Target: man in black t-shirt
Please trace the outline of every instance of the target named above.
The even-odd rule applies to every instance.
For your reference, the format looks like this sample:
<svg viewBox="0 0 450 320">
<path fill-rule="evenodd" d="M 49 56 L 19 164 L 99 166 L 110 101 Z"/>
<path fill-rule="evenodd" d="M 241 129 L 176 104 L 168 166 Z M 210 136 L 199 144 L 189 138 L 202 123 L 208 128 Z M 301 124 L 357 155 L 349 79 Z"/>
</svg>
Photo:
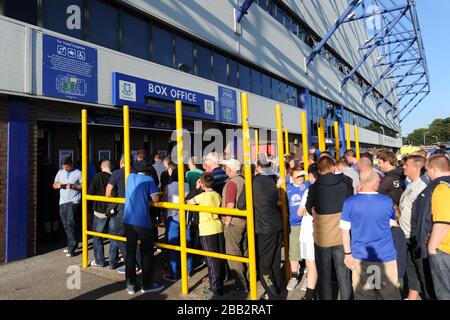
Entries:
<svg viewBox="0 0 450 320">
<path fill-rule="evenodd" d="M 120 169 L 114 171 L 111 176 L 106 188 L 105 197 L 116 197 L 125 198 L 125 160 L 123 154 L 120 161 Z M 110 251 L 109 264 L 111 269 L 116 268 L 118 263 L 117 250 L 121 250 L 120 251 L 124 260 L 126 256 L 126 246 L 123 241 L 111 240 L 110 243 Z M 117 209 L 118 213 L 112 218 L 112 227 L 110 233 L 117 236 L 125 236 L 125 231 L 123 222 L 124 210 L 124 204 L 118 204 Z"/>
<path fill-rule="evenodd" d="M 266 292 L 261 299 L 281 300 L 281 284 L 282 274 L 280 264 L 281 254 L 282 232 L 283 227 L 280 210 L 277 206 L 279 198 L 279 192 L 277 186 L 272 177 L 268 176 L 268 170 L 272 164 L 265 159 L 261 154 L 257 162 L 256 174 L 253 180 L 253 194 L 255 225 L 255 232 L 257 255 L 259 269 L 258 272 L 260 280 Z"/>
<path fill-rule="evenodd" d="M 94 176 L 88 190 L 88 194 L 91 195 L 104 196 L 108 182 L 109 182 L 111 174 L 111 162 L 108 160 L 103 160 L 100 165 L 101 171 Z M 93 228 L 95 232 L 103 233 L 107 225 L 109 230 L 113 228 L 112 218 L 108 216 L 108 203 L 96 201 L 93 204 Z M 104 254 L 103 240 L 99 237 L 94 237 L 93 242 L 94 254 L 95 260 L 91 262 L 91 266 L 100 267 L 104 267 L 106 264 Z M 110 251 L 110 256 L 114 255 L 111 250 Z M 110 249 L 115 249 L 111 245 Z"/>
<path fill-rule="evenodd" d="M 401 169 L 396 167 L 397 160 L 396 156 L 392 151 L 386 150 L 381 150 L 377 156 L 379 168 L 386 174 L 381 181 L 378 190 L 379 193 L 389 196 L 393 200 L 398 222 L 399 216 L 399 211 L 398 206 L 404 190 L 404 182 L 401 177 L 403 173 Z M 406 236 L 398 224 L 391 227 L 395 247 L 398 255 L 397 262 L 399 281 L 402 288 L 403 286 L 403 280 L 406 270 L 407 248 Z"/>
</svg>

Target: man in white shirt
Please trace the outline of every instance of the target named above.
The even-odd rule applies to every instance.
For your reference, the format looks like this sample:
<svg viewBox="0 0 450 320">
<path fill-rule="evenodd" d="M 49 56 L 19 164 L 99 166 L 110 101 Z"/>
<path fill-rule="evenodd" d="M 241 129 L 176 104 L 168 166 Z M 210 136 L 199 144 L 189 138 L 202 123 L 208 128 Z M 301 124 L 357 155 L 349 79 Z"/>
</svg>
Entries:
<svg viewBox="0 0 450 320">
<path fill-rule="evenodd" d="M 72 160 L 69 156 L 62 160 L 62 169 L 57 172 L 53 185 L 54 190 L 60 190 L 60 199 L 59 203 L 60 207 L 59 211 L 61 219 L 67 238 L 67 249 L 64 251 L 68 257 L 74 256 L 78 245 L 75 232 L 75 214 L 77 214 L 79 205 L 81 198 L 81 171 L 74 168 Z"/>
<path fill-rule="evenodd" d="M 423 261 L 420 257 L 416 257 L 413 244 L 414 239 L 411 239 L 411 218 L 413 214 L 415 201 L 419 195 L 427 186 L 428 182 L 423 176 L 426 159 L 419 155 L 413 155 L 408 157 L 403 168 L 406 176 L 411 182 L 401 196 L 399 204 L 400 213 L 399 224 L 405 235 L 407 242 L 408 251 L 407 254 L 407 275 L 409 291 L 408 294 L 408 300 L 417 300 L 421 294 L 422 299 L 429 299 L 430 297 L 427 289 L 424 272 Z"/>
</svg>

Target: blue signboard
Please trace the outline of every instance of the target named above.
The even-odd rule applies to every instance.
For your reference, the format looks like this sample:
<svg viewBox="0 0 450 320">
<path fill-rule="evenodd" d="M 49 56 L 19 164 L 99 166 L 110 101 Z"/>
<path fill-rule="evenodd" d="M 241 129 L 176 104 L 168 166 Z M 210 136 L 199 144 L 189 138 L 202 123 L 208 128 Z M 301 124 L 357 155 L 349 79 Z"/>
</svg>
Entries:
<svg viewBox="0 0 450 320">
<path fill-rule="evenodd" d="M 157 118 L 152 115 L 143 113 L 131 112 L 130 115 L 130 128 L 141 128 L 163 130 L 171 131 L 177 129 L 173 119 L 163 118 Z M 122 112 L 118 110 L 113 110 L 96 108 L 94 109 L 88 109 L 88 124 L 123 127 L 123 116 Z M 194 127 L 192 122 L 183 122 L 183 128 L 193 132 Z"/>
<path fill-rule="evenodd" d="M 215 97 L 192 91 L 168 85 L 115 72 L 112 77 L 113 105 L 119 106 L 128 105 L 132 108 L 149 111 L 171 114 L 175 114 L 175 100 L 181 100 L 183 104 L 183 115 L 189 117 L 216 120 L 219 118 L 216 110 Z"/>
<path fill-rule="evenodd" d="M 219 95 L 218 96 L 219 107 L 220 113 L 220 121 L 225 122 L 237 124 L 237 106 L 236 91 L 223 87 L 219 86 L 218 91 Z"/>
<path fill-rule="evenodd" d="M 94 103 L 98 102 L 97 56 L 97 50 L 74 42 L 43 34 L 43 58 L 42 79 L 43 87 L 42 92 L 44 96 Z"/>
</svg>

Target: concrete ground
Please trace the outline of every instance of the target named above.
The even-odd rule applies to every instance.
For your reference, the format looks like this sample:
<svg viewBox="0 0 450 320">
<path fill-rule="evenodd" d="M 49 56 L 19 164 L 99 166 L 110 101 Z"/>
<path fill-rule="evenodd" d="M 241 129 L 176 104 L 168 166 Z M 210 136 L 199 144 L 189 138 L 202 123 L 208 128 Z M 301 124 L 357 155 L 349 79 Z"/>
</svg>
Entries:
<svg viewBox="0 0 450 320">
<path fill-rule="evenodd" d="M 89 267 L 85 269 L 81 268 L 81 254 L 74 257 L 66 257 L 61 248 L 51 252 L 33 257 L 28 259 L 7 264 L 0 265 L 0 300 L 27 300 L 31 299 L 46 300 L 69 300 L 73 299 L 92 300 L 102 299 L 113 300 L 128 300 L 132 299 L 155 300 L 204 300 L 203 288 L 209 286 L 207 279 L 207 267 L 198 271 L 189 279 L 189 293 L 186 297 L 181 294 L 181 281 L 171 283 L 162 279 L 162 267 L 167 260 L 167 250 L 155 255 L 155 280 L 164 283 L 165 287 L 160 293 L 143 294 L 139 292 L 130 296 L 125 289 L 125 275 L 119 273 L 108 268 Z M 288 300 L 298 300 L 304 293 L 301 288 L 305 281 L 304 275 L 301 282 L 294 291 L 285 291 Z M 223 296 L 223 300 L 244 300 L 248 298 L 247 294 L 229 293 Z M 258 281 L 258 298 L 264 291 Z M 93 252 L 90 245 L 89 256 L 91 262 L 93 258 Z M 105 252 L 109 252 L 105 246 Z"/>
</svg>

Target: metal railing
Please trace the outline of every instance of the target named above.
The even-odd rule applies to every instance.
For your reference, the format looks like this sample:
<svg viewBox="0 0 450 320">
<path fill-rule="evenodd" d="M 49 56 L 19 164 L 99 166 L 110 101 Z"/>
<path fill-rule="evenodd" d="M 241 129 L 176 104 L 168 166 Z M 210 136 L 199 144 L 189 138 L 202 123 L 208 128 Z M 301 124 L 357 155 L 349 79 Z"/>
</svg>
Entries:
<svg viewBox="0 0 450 320">
<path fill-rule="evenodd" d="M 159 202 L 149 202 L 150 206 L 161 208 L 179 210 L 180 220 L 180 245 L 178 246 L 155 242 L 155 246 L 160 248 L 180 251 L 181 261 L 182 294 L 187 296 L 188 292 L 187 253 L 242 262 L 249 264 L 250 299 L 255 301 L 258 296 L 257 290 L 255 238 L 253 208 L 253 195 L 251 173 L 250 142 L 250 137 L 248 113 L 248 93 L 241 93 L 243 143 L 244 149 L 244 167 L 246 202 L 246 210 L 231 209 L 216 207 L 195 206 L 185 204 L 185 181 L 183 157 L 184 153 L 183 146 L 182 105 L 181 101 L 176 101 L 177 152 L 179 195 L 179 203 Z M 247 217 L 248 257 L 243 257 L 187 248 L 186 233 L 186 210 L 200 212 L 200 211 L 224 215 Z M 95 201 L 119 203 L 125 204 L 125 198 L 112 198 L 87 194 L 88 143 L 87 128 L 87 112 L 85 108 L 82 112 L 82 177 L 83 181 L 82 188 L 82 239 L 83 245 L 82 264 L 83 268 L 88 268 L 88 235 L 122 241 L 126 241 L 125 237 L 102 233 L 88 231 L 88 222 L 87 201 Z M 123 106 L 124 132 L 125 178 L 125 184 L 130 171 L 130 155 L 129 110 L 128 106 Z"/>
</svg>

